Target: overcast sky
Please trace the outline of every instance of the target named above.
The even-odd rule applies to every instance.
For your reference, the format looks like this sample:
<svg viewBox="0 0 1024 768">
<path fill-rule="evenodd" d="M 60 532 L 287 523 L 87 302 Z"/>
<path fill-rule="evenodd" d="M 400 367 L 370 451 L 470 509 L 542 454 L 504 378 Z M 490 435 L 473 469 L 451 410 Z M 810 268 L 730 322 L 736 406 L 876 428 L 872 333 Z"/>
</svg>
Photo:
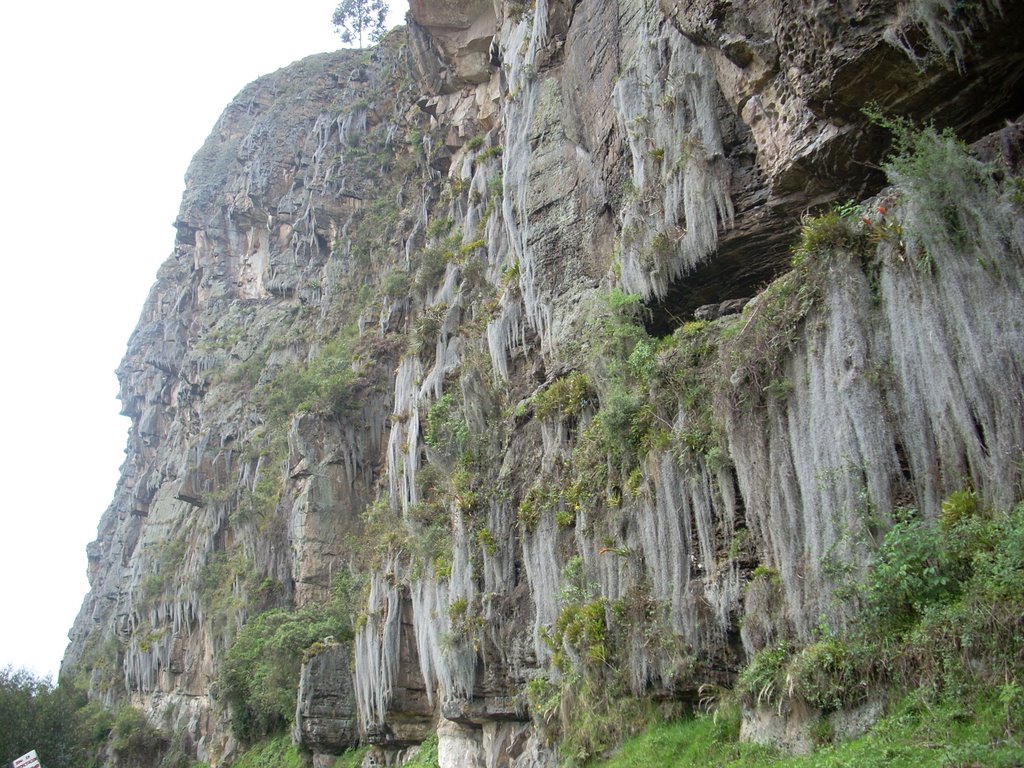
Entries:
<svg viewBox="0 0 1024 768">
<path fill-rule="evenodd" d="M 85 545 L 95 537 L 98 520 L 113 495 L 130 422 L 118 414 L 116 369 L 160 263 L 171 253 L 185 169 L 229 101 L 244 85 L 297 59 L 340 46 L 329 20 L 336 3 L 329 0 L 184 0 L 161 4 L 129 0 L 100 0 L 88 3 L 59 0 L 47 3 L 8 2 L 0 13 L 0 149 L 3 153 L 0 181 L 0 306 L 3 347 L 0 357 L 0 424 L 0 667 L 11 665 L 55 676 L 67 642 L 67 634 L 87 589 Z M 392 23 L 401 23 L 408 3 L 392 0 Z"/>
</svg>

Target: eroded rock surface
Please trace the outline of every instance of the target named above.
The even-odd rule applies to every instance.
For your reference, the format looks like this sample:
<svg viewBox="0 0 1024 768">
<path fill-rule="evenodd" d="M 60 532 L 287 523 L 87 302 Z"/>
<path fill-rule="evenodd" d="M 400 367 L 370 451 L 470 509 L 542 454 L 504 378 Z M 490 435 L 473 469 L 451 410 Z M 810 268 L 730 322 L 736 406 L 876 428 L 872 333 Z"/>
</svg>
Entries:
<svg viewBox="0 0 1024 768">
<path fill-rule="evenodd" d="M 449 3 L 415 0 L 410 28 L 390 34 L 373 53 L 343 51 L 311 57 L 251 84 L 231 103 L 189 169 L 174 251 L 159 273 L 118 373 L 131 432 L 120 484 L 88 550 L 91 589 L 73 629 L 65 666 L 88 677 L 95 700 L 138 705 L 213 766 L 238 753 L 218 672 L 241 627 L 262 611 L 325 605 L 349 578 L 353 637 L 328 642 L 303 665 L 295 730 L 301 744 L 323 764 L 354 742 L 373 745 L 370 762 L 393 765 L 436 731 L 441 765 L 521 768 L 557 765 L 560 716 L 570 721 L 576 696 L 647 697 L 692 706 L 705 683 L 728 685 L 753 653 L 783 640 L 808 640 L 824 615 L 837 627 L 847 620 L 835 575 L 864 568 L 879 531 L 902 506 L 934 519 L 946 494 L 968 486 L 988 505 L 1006 507 L 1022 495 L 1024 435 L 1024 238 L 1012 188 L 1021 167 L 1021 4 L 973 4 L 950 17 L 941 3 L 623 0 Z M 878 171 L 888 138 L 860 112 L 870 100 L 891 112 L 957 129 L 988 163 L 974 192 L 960 196 L 965 233 L 955 248 L 937 227 L 922 229 L 923 204 Z M 810 269 L 788 271 L 803 214 L 850 198 L 866 201 Z M 790 742 L 789 724 L 765 720 L 760 729 Z"/>
</svg>

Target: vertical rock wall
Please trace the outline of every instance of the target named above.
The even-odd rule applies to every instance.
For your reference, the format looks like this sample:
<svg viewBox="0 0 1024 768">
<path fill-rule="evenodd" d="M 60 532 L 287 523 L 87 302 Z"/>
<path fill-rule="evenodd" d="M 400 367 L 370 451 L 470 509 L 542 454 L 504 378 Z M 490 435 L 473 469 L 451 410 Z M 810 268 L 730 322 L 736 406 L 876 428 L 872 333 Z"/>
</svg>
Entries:
<svg viewBox="0 0 1024 768">
<path fill-rule="evenodd" d="M 822 619 L 840 627 L 848 616 L 836 589 L 864 568 L 894 509 L 911 506 L 934 518 L 944 495 L 966 487 L 997 508 L 1023 495 L 1024 239 L 1009 177 L 1019 173 L 1015 129 L 1003 131 L 997 181 L 963 189 L 964 236 L 943 237 L 913 179 L 884 180 L 865 163 L 879 163 L 885 139 L 858 111 L 867 101 L 943 122 L 976 139 L 1019 111 L 1023 57 L 1003 31 L 1021 19 L 1018 4 L 952 15 L 927 3 L 612 3 L 542 1 L 493 4 L 414 3 L 410 30 L 392 33 L 376 50 L 314 56 L 250 85 L 231 103 L 189 170 L 174 253 L 161 269 L 120 370 L 123 408 L 133 421 L 122 479 L 89 552 L 91 585 L 65 661 L 106 705 L 132 701 L 212 764 L 226 763 L 237 748 L 217 682 L 220 666 L 240 627 L 263 610 L 321 605 L 337 595 L 337 576 L 356 574 L 367 588 L 354 599 L 355 637 L 319 645 L 303 667 L 295 734 L 321 763 L 359 738 L 392 764 L 436 730 L 442 766 L 546 766 L 558 763 L 558 713 L 571 722 L 573 699 L 598 680 L 615 707 L 635 696 L 691 703 L 704 683 L 729 684 L 751 654 L 783 638 L 806 639 Z M 788 272 L 801 213 L 817 205 L 878 193 L 847 233 L 810 264 Z M 753 297 L 740 315 L 711 319 Z M 778 590 L 755 574 L 777 574 Z"/>
</svg>

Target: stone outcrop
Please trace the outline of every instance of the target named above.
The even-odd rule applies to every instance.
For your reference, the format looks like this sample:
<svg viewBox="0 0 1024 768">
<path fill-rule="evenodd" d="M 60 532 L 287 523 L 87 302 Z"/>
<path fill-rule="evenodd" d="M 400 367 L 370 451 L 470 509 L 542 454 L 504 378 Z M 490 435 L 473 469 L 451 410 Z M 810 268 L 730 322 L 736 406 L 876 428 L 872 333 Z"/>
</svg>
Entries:
<svg viewBox="0 0 1024 768">
<path fill-rule="evenodd" d="M 295 740 L 308 748 L 315 755 L 335 755 L 358 746 L 360 739 L 356 711 L 352 664 L 352 649 L 350 645 L 329 641 L 318 648 L 303 665 L 298 686 L 295 722 Z M 334 759 L 313 764 L 330 768 Z"/>
<path fill-rule="evenodd" d="M 345 578 L 366 588 L 349 592 L 352 636 L 324 639 L 307 653 L 299 684 L 295 738 L 320 766 L 355 742 L 373 745 L 368 761 L 393 765 L 435 732 L 441 765 L 522 768 L 558 764 L 559 725 L 582 695 L 696 704 L 702 684 L 729 685 L 752 654 L 781 640 L 807 641 L 823 617 L 838 628 L 848 620 L 838 574 L 859 574 L 896 509 L 912 506 L 934 520 L 946 495 L 966 487 L 995 508 L 1024 496 L 1024 242 L 1013 178 L 1021 173 L 1024 56 L 1016 42 L 1022 4 L 862 1 L 838 3 L 512 0 L 462 3 L 415 0 L 409 29 L 391 33 L 374 51 L 316 55 L 252 83 L 230 104 L 189 169 L 173 253 L 159 273 L 119 371 L 123 411 L 133 419 L 121 482 L 88 550 L 91 589 L 73 629 L 65 665 L 90 681 L 90 695 L 110 707 L 130 701 L 192 746 L 199 760 L 223 766 L 239 751 L 218 671 L 242 627 L 266 609 L 305 609 L 337 600 Z M 988 164 L 955 198 L 956 233 L 929 217 L 927 195 L 878 170 L 889 138 L 860 111 L 871 101 L 883 111 L 954 128 Z M 790 268 L 802 216 L 854 198 L 826 250 Z M 747 726 L 792 741 L 788 723 L 750 720 Z"/>
</svg>

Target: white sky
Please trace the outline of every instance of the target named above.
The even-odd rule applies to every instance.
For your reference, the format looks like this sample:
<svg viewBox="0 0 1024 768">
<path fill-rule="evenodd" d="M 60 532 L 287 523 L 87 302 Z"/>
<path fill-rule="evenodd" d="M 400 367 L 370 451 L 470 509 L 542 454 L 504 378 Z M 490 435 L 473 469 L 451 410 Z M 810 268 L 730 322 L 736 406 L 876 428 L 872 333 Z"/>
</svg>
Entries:
<svg viewBox="0 0 1024 768">
<path fill-rule="evenodd" d="M 98 519 L 113 497 L 129 421 L 118 415 L 116 369 L 160 263 L 171 253 L 185 169 L 231 98 L 252 80 L 305 56 L 340 47 L 330 22 L 333 0 L 183 0 L 162 4 L 134 0 L 56 1 L 47 3 L 9 2 L 0 13 L 0 226 L 0 340 L 0 403 L 5 411 L 0 426 L 0 667 L 10 665 L 56 676 L 72 622 L 87 591 L 85 545 L 95 537 Z M 392 24 L 402 23 L 408 2 L 392 0 Z"/>
</svg>

